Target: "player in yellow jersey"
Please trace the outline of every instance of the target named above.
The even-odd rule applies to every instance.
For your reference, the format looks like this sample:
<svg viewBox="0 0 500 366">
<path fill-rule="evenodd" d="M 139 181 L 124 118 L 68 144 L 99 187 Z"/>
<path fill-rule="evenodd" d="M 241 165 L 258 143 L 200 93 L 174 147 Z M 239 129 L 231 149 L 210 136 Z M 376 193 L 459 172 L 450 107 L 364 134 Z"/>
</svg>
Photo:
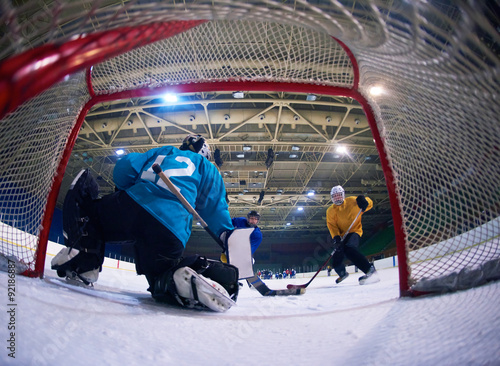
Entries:
<svg viewBox="0 0 500 366">
<path fill-rule="evenodd" d="M 327 225 L 334 244 L 336 249 L 333 255 L 332 266 L 339 276 L 335 283 L 339 283 L 346 279 L 349 275 L 345 268 L 344 259 L 347 258 L 356 266 L 366 274 L 359 278 L 359 283 L 364 284 L 378 282 L 379 280 L 374 267 L 358 249 L 361 237 L 363 233 L 361 219 L 363 213 L 369 210 L 373 207 L 373 203 L 371 199 L 363 195 L 349 197 L 345 198 L 345 190 L 340 186 L 334 186 L 331 191 L 331 195 L 333 204 L 327 209 Z M 356 218 L 360 210 L 363 212 Z M 344 241 L 341 239 L 345 235 Z"/>
</svg>

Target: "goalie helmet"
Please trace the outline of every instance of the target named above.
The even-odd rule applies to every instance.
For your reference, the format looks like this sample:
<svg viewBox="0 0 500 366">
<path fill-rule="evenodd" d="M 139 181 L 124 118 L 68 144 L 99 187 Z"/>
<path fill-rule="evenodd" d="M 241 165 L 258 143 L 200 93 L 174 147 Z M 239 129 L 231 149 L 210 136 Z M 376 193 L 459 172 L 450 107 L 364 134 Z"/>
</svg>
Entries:
<svg viewBox="0 0 500 366">
<path fill-rule="evenodd" d="M 184 139 L 182 144 L 179 150 L 187 150 L 192 151 L 201 155 L 210 160 L 211 156 L 211 151 L 209 146 L 204 137 L 200 135 L 190 134 Z"/>
<path fill-rule="evenodd" d="M 344 201 L 345 196 L 345 192 L 341 185 L 337 185 L 339 186 L 334 186 L 331 190 L 331 194 L 332 202 L 336 205 L 341 205 Z"/>
</svg>

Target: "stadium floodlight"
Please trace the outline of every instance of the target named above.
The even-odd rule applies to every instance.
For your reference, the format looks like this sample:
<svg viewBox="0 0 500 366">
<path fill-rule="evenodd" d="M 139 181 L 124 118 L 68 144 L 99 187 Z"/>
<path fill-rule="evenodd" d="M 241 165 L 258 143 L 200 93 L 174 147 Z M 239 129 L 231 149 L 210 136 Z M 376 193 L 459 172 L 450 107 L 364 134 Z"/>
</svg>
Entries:
<svg viewBox="0 0 500 366">
<path fill-rule="evenodd" d="M 347 147 L 343 145 L 339 145 L 336 149 L 336 153 L 337 152 L 341 154 L 346 154 L 347 152 Z"/>
<path fill-rule="evenodd" d="M 167 93 L 162 96 L 162 97 L 165 102 L 174 103 L 178 101 L 178 98 L 176 94 L 171 93 Z"/>
<path fill-rule="evenodd" d="M 235 91 L 237 92 L 233 92 L 233 98 L 238 99 L 243 99 L 244 97 L 244 92 L 240 91 Z"/>
<path fill-rule="evenodd" d="M 117 149 L 115 152 L 116 155 L 120 156 L 124 154 L 125 152 L 125 150 L 123 149 Z"/>
<path fill-rule="evenodd" d="M 374 86 L 369 89 L 369 91 L 370 95 L 374 96 L 378 96 L 383 94 L 385 90 L 384 89 L 383 87 L 379 86 Z"/>
</svg>

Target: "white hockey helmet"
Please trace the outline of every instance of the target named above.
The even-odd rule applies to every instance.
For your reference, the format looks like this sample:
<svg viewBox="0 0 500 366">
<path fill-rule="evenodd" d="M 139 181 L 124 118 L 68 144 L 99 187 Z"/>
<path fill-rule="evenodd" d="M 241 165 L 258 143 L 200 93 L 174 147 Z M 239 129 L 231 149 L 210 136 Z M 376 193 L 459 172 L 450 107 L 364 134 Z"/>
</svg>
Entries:
<svg viewBox="0 0 500 366">
<path fill-rule="evenodd" d="M 209 146 L 204 137 L 200 135 L 190 134 L 184 139 L 182 144 L 179 150 L 189 150 L 199 154 L 210 160 L 211 156 L 211 151 Z"/>
<path fill-rule="evenodd" d="M 345 192 L 342 186 L 338 185 L 336 186 L 334 186 L 331 190 L 331 194 L 332 202 L 337 205 L 341 205 L 344 201 L 345 197 Z"/>
</svg>

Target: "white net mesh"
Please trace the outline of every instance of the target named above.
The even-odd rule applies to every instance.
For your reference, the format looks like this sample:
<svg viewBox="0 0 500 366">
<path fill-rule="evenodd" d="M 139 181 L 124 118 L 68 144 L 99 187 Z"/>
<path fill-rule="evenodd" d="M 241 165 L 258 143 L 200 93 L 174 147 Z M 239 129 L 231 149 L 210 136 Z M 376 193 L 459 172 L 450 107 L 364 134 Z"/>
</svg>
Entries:
<svg viewBox="0 0 500 366">
<path fill-rule="evenodd" d="M 349 87 L 353 82 L 353 71 L 350 59 L 336 41 L 330 36 L 300 27 L 264 22 L 232 21 L 216 21 L 207 23 L 168 39 L 127 53 L 100 64 L 93 68 L 92 81 L 94 89 L 97 94 L 138 88 L 146 85 L 160 86 L 174 84 L 231 80 L 236 81 L 296 82 Z"/>
<path fill-rule="evenodd" d="M 498 43 L 488 37 L 488 23 L 483 30 L 470 18 L 473 14 L 465 13 L 452 6 L 438 8 L 430 6 L 425 8 L 407 7 L 404 18 L 399 14 L 398 32 L 390 34 L 393 40 L 377 48 L 377 54 L 360 49 L 358 59 L 365 70 L 360 81 L 361 88 L 377 107 L 378 121 L 383 121 L 381 130 L 399 188 L 400 202 L 407 239 L 407 249 L 411 252 L 409 263 L 411 270 L 410 284 L 468 267 L 472 268 L 499 256 L 500 250 L 498 243 L 499 221 L 490 221 L 499 216 L 499 142 L 498 106 L 493 100 L 498 90 L 498 79 L 492 71 L 498 67 Z M 388 91 L 378 96 L 369 96 L 369 90 L 381 80 Z"/>
<path fill-rule="evenodd" d="M 204 19 L 210 21 L 174 37 L 133 51 L 94 66 L 92 85 L 97 94 L 155 86 L 216 81 L 250 81 L 283 82 L 356 88 L 355 72 L 359 69 L 359 89 L 373 109 L 377 125 L 392 171 L 399 211 L 392 214 L 404 223 L 396 229 L 404 240 L 398 243 L 408 254 L 409 285 L 465 269 L 479 266 L 499 258 L 500 177 L 500 134 L 498 94 L 500 61 L 498 56 L 500 41 L 497 28 L 498 15 L 493 7 L 479 3 L 475 9 L 467 2 L 391 2 L 366 0 L 331 2 L 254 1 L 249 3 L 222 1 L 201 1 L 181 3 L 129 1 L 125 6 L 112 2 L 51 3 L 40 8 L 37 1 L 29 1 L 19 8 L 3 3 L 0 59 L 4 59 L 25 50 L 54 41 L 63 44 L 79 34 L 174 20 Z M 44 207 L 40 202 L 35 210 L 22 199 L 22 192 L 12 199 L 12 182 L 26 181 L 22 185 L 41 202 L 47 197 L 63 144 L 45 151 L 39 146 L 28 154 L 27 136 L 45 146 L 49 144 L 46 139 L 65 142 L 80 107 L 87 98 L 79 88 L 74 91 L 48 91 L 63 98 L 60 103 L 50 100 L 57 109 L 36 107 L 36 101 L 30 101 L 0 123 L 2 133 L 0 142 L 2 174 L 2 209 L 29 212 L 31 226 L 27 231 L 37 233 Z M 23 162 L 42 166 L 46 176 L 40 183 L 29 168 L 20 169 L 19 157 L 14 161 L 14 151 L 23 152 Z M 52 114 L 65 116 L 63 129 L 57 121 L 57 132 L 47 126 L 34 128 L 41 135 L 33 136 L 33 120 L 53 121 Z M 343 41 L 353 53 L 359 67 L 351 64 L 348 56 L 331 36 Z M 70 95 L 76 95 L 74 109 L 66 111 Z M 373 87 L 384 87 L 378 95 L 371 94 Z M 1 251 L 11 253 L 11 244 L 7 244 Z M 32 111 L 33 115 L 24 115 L 26 109 Z"/>
<path fill-rule="evenodd" d="M 0 164 L 1 168 L 0 185 L 0 220 L 3 224 L 0 229 L 1 240 L 0 253 L 9 256 L 14 256 L 33 270 L 42 220 L 56 171 L 67 143 L 68 136 L 84 103 L 87 99 L 83 73 L 79 73 L 58 84 L 24 104 L 0 122 Z M 19 230 L 34 235 L 23 237 Z"/>
</svg>

